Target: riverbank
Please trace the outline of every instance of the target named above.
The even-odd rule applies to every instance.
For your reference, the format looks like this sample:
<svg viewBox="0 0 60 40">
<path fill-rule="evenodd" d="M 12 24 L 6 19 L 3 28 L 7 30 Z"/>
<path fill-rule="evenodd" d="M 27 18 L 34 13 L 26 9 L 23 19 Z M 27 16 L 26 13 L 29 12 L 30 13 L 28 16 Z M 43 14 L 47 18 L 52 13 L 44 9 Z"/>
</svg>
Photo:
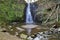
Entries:
<svg viewBox="0 0 60 40">
<path fill-rule="evenodd" d="M 15 36 L 11 35 L 8 33 L 0 32 L 0 40 L 23 40 Z"/>
</svg>

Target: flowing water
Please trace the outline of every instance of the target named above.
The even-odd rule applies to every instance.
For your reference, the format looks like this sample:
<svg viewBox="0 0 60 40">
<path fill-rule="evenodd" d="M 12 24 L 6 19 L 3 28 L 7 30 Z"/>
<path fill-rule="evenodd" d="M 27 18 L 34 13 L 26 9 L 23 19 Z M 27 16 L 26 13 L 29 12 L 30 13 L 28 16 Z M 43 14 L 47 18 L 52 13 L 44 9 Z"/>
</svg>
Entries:
<svg viewBox="0 0 60 40">
<path fill-rule="evenodd" d="M 31 6 L 31 2 L 35 0 L 24 0 L 27 1 L 27 5 L 26 12 L 26 24 L 33 24 L 34 23 L 33 19 L 30 8 Z M 31 34 L 31 30 L 30 26 L 28 26 L 27 31 L 28 33 L 26 34 L 30 35 Z"/>
<path fill-rule="evenodd" d="M 24 0 L 28 3 L 32 3 L 37 1 L 39 0 Z"/>
<path fill-rule="evenodd" d="M 27 5 L 26 14 L 26 22 L 27 24 L 31 24 L 34 23 L 33 20 L 30 9 L 30 3 L 27 3 L 28 7 Z"/>
</svg>

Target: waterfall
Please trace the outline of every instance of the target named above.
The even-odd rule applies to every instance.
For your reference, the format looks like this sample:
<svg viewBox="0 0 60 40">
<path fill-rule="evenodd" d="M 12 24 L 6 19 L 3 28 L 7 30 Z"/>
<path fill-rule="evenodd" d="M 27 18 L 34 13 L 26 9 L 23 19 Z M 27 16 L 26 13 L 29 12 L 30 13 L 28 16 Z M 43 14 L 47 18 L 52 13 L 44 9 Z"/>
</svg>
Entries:
<svg viewBox="0 0 60 40">
<path fill-rule="evenodd" d="M 31 3 L 35 1 L 36 0 L 24 0 L 27 2 L 26 13 L 26 24 L 30 24 L 34 23 L 33 18 L 32 16 L 30 6 L 31 8 Z M 31 33 L 31 29 L 36 27 L 36 25 L 25 25 L 27 26 L 23 26 L 27 29 L 27 34 L 30 35 Z"/>
<path fill-rule="evenodd" d="M 30 6 L 31 8 L 31 3 L 32 5 L 34 1 L 35 2 L 39 0 L 25 0 L 27 4 L 26 13 L 26 24 L 30 24 L 34 23 L 32 16 Z M 33 6 L 34 8 L 34 5 Z M 33 9 L 33 8 L 32 7 L 32 9 Z"/>
<path fill-rule="evenodd" d="M 30 9 L 30 3 L 27 3 L 26 15 L 26 23 L 28 23 L 29 24 L 34 23 L 33 20 Z"/>
</svg>

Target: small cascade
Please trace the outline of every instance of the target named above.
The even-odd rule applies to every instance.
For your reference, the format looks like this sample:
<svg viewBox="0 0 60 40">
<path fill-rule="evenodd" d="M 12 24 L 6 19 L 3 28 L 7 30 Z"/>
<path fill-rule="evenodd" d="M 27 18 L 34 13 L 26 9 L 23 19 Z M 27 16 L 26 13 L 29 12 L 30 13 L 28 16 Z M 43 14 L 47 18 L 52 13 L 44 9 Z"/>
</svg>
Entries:
<svg viewBox="0 0 60 40">
<path fill-rule="evenodd" d="M 26 22 L 27 24 L 31 24 L 34 23 L 33 20 L 30 9 L 30 3 L 27 3 L 28 7 L 27 5 L 26 14 Z"/>
<path fill-rule="evenodd" d="M 26 24 L 32 24 L 34 23 L 31 12 L 30 8 L 31 6 L 31 0 L 26 0 L 27 2 L 26 14 Z M 32 26 L 29 25 L 27 29 L 27 30 L 28 33 L 26 34 L 30 35 L 31 33 L 31 28 L 30 27 Z M 33 0 L 33 1 L 34 1 L 35 0 Z"/>
<path fill-rule="evenodd" d="M 26 18 L 25 23 L 26 21 L 26 25 L 21 26 L 27 30 L 27 33 L 30 37 L 31 33 L 32 28 L 38 27 L 36 26 L 38 25 L 34 25 L 33 16 L 32 18 L 31 10 L 30 6 L 31 8 L 31 3 L 36 2 L 36 0 L 25 0 L 27 4 L 26 11 Z"/>
</svg>

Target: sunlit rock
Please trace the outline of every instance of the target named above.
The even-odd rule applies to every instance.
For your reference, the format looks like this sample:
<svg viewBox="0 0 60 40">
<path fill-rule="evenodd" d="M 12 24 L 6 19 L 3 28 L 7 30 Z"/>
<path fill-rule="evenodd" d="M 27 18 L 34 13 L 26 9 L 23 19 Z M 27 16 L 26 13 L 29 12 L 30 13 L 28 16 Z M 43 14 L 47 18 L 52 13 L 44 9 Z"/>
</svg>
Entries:
<svg viewBox="0 0 60 40">
<path fill-rule="evenodd" d="M 15 32 L 16 37 L 18 34 L 18 32 Z"/>
<path fill-rule="evenodd" d="M 10 30 L 13 31 L 13 29 Z"/>
<path fill-rule="evenodd" d="M 37 34 L 37 37 L 40 38 L 40 34 Z"/>
<path fill-rule="evenodd" d="M 6 28 L 1 28 L 0 31 L 4 32 L 8 32 L 6 30 Z"/>
<path fill-rule="evenodd" d="M 49 38 L 45 37 L 41 40 L 49 40 L 47 39 Z"/>
<path fill-rule="evenodd" d="M 10 29 L 13 27 L 11 25 L 7 27 Z"/>
<path fill-rule="evenodd" d="M 15 28 L 20 31 L 26 31 L 24 29 L 17 27 Z"/>
<path fill-rule="evenodd" d="M 11 28 L 13 26 L 8 26 Z"/>
<path fill-rule="evenodd" d="M 42 35 L 44 33 L 42 32 L 37 32 Z"/>
<path fill-rule="evenodd" d="M 24 34 L 20 34 L 20 37 L 24 39 L 28 38 L 26 37 L 28 36 Z"/>
</svg>

